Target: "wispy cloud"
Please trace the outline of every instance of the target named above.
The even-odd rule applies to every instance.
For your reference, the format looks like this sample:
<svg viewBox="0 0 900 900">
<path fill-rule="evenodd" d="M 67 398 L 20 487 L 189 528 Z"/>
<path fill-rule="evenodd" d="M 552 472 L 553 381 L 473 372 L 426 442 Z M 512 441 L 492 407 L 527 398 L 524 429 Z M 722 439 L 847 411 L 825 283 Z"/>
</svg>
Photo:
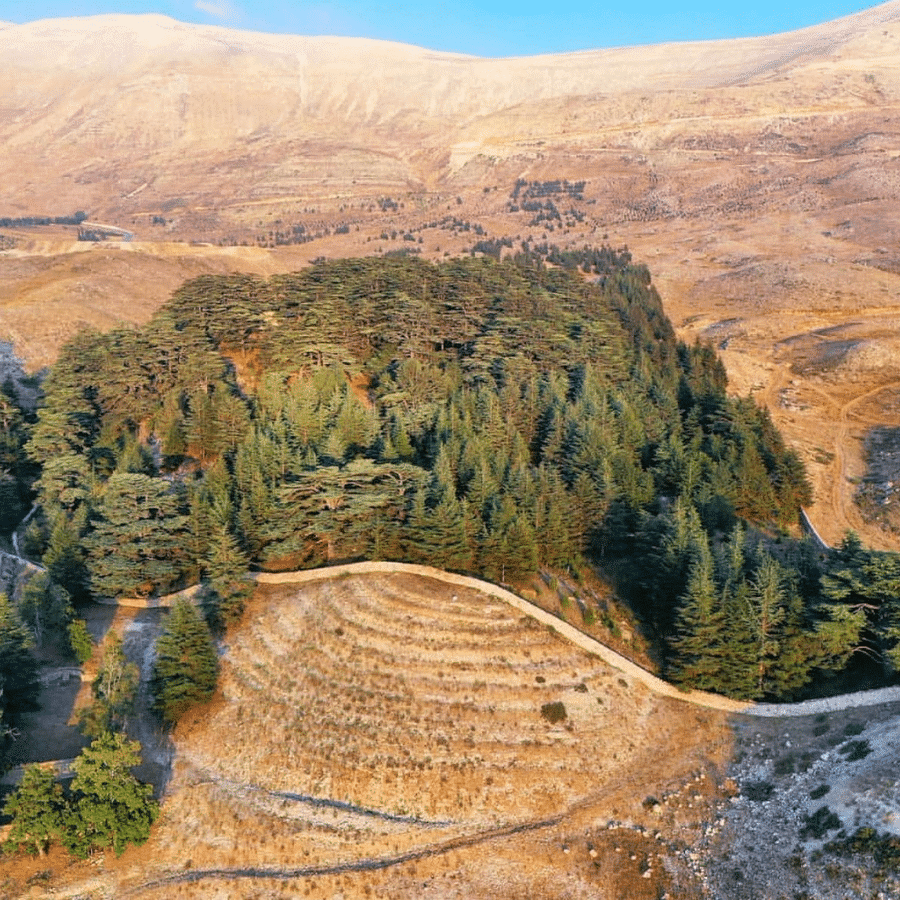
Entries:
<svg viewBox="0 0 900 900">
<path fill-rule="evenodd" d="M 234 24 L 243 18 L 243 12 L 229 0 L 196 0 L 194 7 L 204 13 L 225 23 Z"/>
</svg>

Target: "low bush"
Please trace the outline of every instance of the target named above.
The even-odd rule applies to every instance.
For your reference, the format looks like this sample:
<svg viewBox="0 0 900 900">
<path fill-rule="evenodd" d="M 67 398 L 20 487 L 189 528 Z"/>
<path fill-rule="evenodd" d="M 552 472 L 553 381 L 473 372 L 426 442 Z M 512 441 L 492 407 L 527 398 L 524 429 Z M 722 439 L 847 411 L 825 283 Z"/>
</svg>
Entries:
<svg viewBox="0 0 900 900">
<path fill-rule="evenodd" d="M 774 787 L 770 782 L 764 781 L 756 781 L 752 782 L 748 782 L 743 785 L 742 792 L 747 799 L 756 802 L 766 801 L 771 797 L 774 791 Z"/>
<path fill-rule="evenodd" d="M 804 817 L 804 824 L 800 832 L 801 839 L 809 837 L 820 840 L 830 831 L 842 828 L 842 820 L 827 806 L 822 806 L 813 813 Z"/>
<path fill-rule="evenodd" d="M 552 724 L 556 724 L 567 719 L 567 712 L 564 704 L 560 701 L 547 702 L 541 706 L 541 716 L 546 720 Z"/>
</svg>

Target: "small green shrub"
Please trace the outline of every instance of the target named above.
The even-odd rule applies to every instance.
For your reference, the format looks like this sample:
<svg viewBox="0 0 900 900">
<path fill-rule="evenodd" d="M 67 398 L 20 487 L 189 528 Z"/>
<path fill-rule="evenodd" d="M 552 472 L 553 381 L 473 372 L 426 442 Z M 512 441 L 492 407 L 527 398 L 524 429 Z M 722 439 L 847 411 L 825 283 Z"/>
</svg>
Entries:
<svg viewBox="0 0 900 900">
<path fill-rule="evenodd" d="M 856 722 L 851 722 L 846 725 L 844 729 L 844 734 L 847 736 L 856 736 L 862 733 L 865 727 L 863 724 Z"/>
<path fill-rule="evenodd" d="M 827 806 L 823 806 L 810 815 L 804 816 L 804 824 L 800 832 L 800 838 L 812 837 L 818 840 L 823 838 L 830 831 L 840 829 L 842 825 L 841 819 Z"/>
<path fill-rule="evenodd" d="M 743 785 L 742 790 L 743 795 L 749 800 L 756 802 L 766 801 L 771 797 L 774 791 L 774 787 L 770 782 L 764 781 L 756 781 L 754 782 L 748 782 Z"/>
<path fill-rule="evenodd" d="M 890 834 L 880 834 L 872 827 L 861 827 L 849 837 L 842 840 L 836 840 L 828 843 L 825 848 L 831 852 L 846 855 L 859 855 L 868 856 L 874 859 L 878 867 L 878 874 L 882 876 L 889 873 L 896 873 L 900 868 L 900 837 Z"/>
<path fill-rule="evenodd" d="M 793 754 L 789 754 L 778 759 L 775 763 L 773 769 L 775 776 L 782 776 L 794 773 L 796 766 L 796 759 Z"/>
<path fill-rule="evenodd" d="M 811 799 L 818 799 L 822 797 L 830 791 L 830 786 L 826 784 L 823 784 L 810 791 L 809 795 Z"/>
<path fill-rule="evenodd" d="M 556 724 L 567 719 L 567 712 L 564 705 L 560 700 L 546 703 L 541 706 L 541 716 L 546 720 L 552 724 Z"/>
<path fill-rule="evenodd" d="M 858 761 L 863 759 L 871 753 L 872 751 L 869 741 L 865 740 L 858 740 L 850 741 L 843 745 L 838 751 L 847 756 L 848 761 Z"/>
</svg>

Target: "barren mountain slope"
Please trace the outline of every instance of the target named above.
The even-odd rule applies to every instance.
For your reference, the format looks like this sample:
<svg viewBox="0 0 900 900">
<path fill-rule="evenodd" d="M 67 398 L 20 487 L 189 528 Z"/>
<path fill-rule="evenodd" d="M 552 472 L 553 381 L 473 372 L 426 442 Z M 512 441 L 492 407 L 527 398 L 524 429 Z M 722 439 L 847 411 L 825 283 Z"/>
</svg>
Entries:
<svg viewBox="0 0 900 900">
<path fill-rule="evenodd" d="M 416 187 L 447 170 L 414 156 L 421 147 L 444 150 L 471 139 L 471 122 L 527 102 L 539 105 L 543 113 L 556 108 L 561 98 L 605 98 L 629 93 L 692 92 L 744 83 L 790 65 L 817 63 L 858 44 L 860 35 L 898 17 L 896 1 L 830 25 L 768 38 L 621 49 L 519 59 L 485 60 L 366 40 L 272 36 L 183 24 L 158 16 L 115 16 L 41 21 L 3 29 L 0 39 L 4 70 L 0 77 L 0 137 L 5 145 L 0 170 L 16 187 L 13 213 L 29 214 L 50 201 L 117 215 L 181 197 L 221 204 L 230 197 L 248 199 L 264 188 L 276 193 L 307 186 L 311 158 L 324 165 L 337 149 L 362 151 L 356 166 L 364 173 L 386 151 L 398 168 L 381 176 Z M 528 116 L 545 138 L 555 134 L 554 122 Z M 643 125 L 624 105 L 616 124 Z M 501 120 L 497 137 L 504 143 L 518 136 Z M 330 174 L 332 180 L 348 186 L 347 172 Z M 578 145 L 577 135 L 568 134 L 566 144 Z"/>
<path fill-rule="evenodd" d="M 370 41 L 259 35 L 181 24 L 165 18 L 115 16 L 39 22 L 1 29 L 0 174 L 8 188 L 0 217 L 88 213 L 92 220 L 126 226 L 138 235 L 125 264 L 112 246 L 74 245 L 74 229 L 0 229 L 0 338 L 10 337 L 32 367 L 45 363 L 78 322 L 143 321 L 185 274 L 231 268 L 262 273 L 294 268 L 315 257 L 406 250 L 438 257 L 474 246 L 476 226 L 488 236 L 569 244 L 626 243 L 652 270 L 670 315 L 685 338 L 711 338 L 722 348 L 736 391 L 753 391 L 804 455 L 818 489 L 812 516 L 829 542 L 853 526 L 876 546 L 898 546 L 894 532 L 861 517 L 852 500 L 864 472 L 863 439 L 872 425 L 900 426 L 897 302 L 900 284 L 900 2 L 894 1 L 853 16 L 795 33 L 747 40 L 632 48 L 509 60 L 484 60 Z M 554 193 L 557 219 L 513 199 L 515 180 L 585 182 L 581 194 Z M 173 240 L 264 245 L 240 250 L 170 244 Z M 274 245 L 299 235 L 310 243 L 285 248 Z"/>
</svg>

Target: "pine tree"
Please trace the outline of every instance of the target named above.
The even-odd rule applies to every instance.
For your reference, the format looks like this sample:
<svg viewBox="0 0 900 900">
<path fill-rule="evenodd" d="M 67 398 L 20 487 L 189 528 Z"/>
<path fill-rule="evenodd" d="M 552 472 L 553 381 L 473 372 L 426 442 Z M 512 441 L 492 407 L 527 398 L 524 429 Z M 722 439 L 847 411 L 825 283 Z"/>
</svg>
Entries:
<svg viewBox="0 0 900 900">
<path fill-rule="evenodd" d="M 768 553 L 763 555 L 750 582 L 749 599 L 756 660 L 756 697 L 764 696 L 771 691 L 771 673 L 777 664 L 782 648 L 781 638 L 786 621 L 786 595 L 783 583 L 783 572 L 777 562 Z"/>
<path fill-rule="evenodd" d="M 208 626 L 195 607 L 187 600 L 178 600 L 172 608 L 164 630 L 157 641 L 156 650 L 157 656 L 151 680 L 151 689 L 155 699 L 155 707 L 166 723 L 175 724 L 187 710 L 210 699 L 215 690 L 218 671 L 218 659 Z"/>
<path fill-rule="evenodd" d="M 687 589 L 681 603 L 676 624 L 677 636 L 672 642 L 674 657 L 671 667 L 671 675 L 676 683 L 693 688 L 716 691 L 722 690 L 723 666 L 727 653 L 725 638 L 725 617 L 721 602 L 721 595 L 715 583 L 712 559 L 708 545 L 704 542 L 700 547 L 700 552 L 691 567 Z"/>
<path fill-rule="evenodd" d="M 101 596 L 146 595 L 165 592 L 179 581 L 189 563 L 185 547 L 188 535 L 188 521 L 184 513 L 183 490 L 164 479 L 138 474 L 125 473 L 113 475 L 107 482 L 98 509 L 93 531 L 85 543 L 89 551 L 92 590 Z"/>
<path fill-rule="evenodd" d="M 32 855 L 45 856 L 51 842 L 62 835 L 65 804 L 61 786 L 56 782 L 53 770 L 37 764 L 30 764 L 25 767 L 20 784 L 7 798 L 3 808 L 4 814 L 12 819 L 5 847 L 16 852 L 22 850 Z"/>
<path fill-rule="evenodd" d="M 0 593 L 0 703 L 5 721 L 15 723 L 22 713 L 36 709 L 39 690 L 36 661 L 31 652 L 32 640 L 16 609 L 5 594 Z"/>
<path fill-rule="evenodd" d="M 42 560 L 53 582 L 62 586 L 76 602 L 86 599 L 89 595 L 89 575 L 86 562 L 86 554 L 81 541 L 81 533 L 84 527 L 86 510 L 77 513 L 71 518 L 60 513 L 56 516 Z"/>
<path fill-rule="evenodd" d="M 240 617 L 246 601 L 252 593 L 252 582 L 247 576 L 248 560 L 233 534 L 223 526 L 219 526 L 210 537 L 209 552 L 204 562 L 211 595 L 208 604 L 207 618 L 214 630 L 219 631 L 236 621 Z"/>
<path fill-rule="evenodd" d="M 73 799 L 64 823 L 63 840 L 70 852 L 79 858 L 85 858 L 93 851 L 110 847 L 120 856 L 128 844 L 141 845 L 149 837 L 150 829 L 158 814 L 158 805 L 152 798 L 152 785 L 140 783 L 130 770 L 140 763 L 140 743 L 128 740 L 122 733 L 105 733 L 93 741 L 72 764 L 75 774 L 71 787 Z"/>
<path fill-rule="evenodd" d="M 31 631 L 36 647 L 40 649 L 47 638 L 65 645 L 67 627 L 73 615 L 69 594 L 57 584 L 53 583 L 48 574 L 44 572 L 38 572 L 27 579 L 21 590 L 18 605 L 19 615 Z"/>
<path fill-rule="evenodd" d="M 855 654 L 863 654 L 887 669 L 895 659 L 900 661 L 897 624 L 900 605 L 900 554 L 868 551 L 862 545 L 857 535 L 849 533 L 828 563 L 820 581 L 821 591 L 824 602 L 820 610 L 825 620 L 818 626 L 833 650 L 837 649 L 836 642 L 845 641 L 845 648 L 833 658 L 845 662 Z"/>
<path fill-rule="evenodd" d="M 746 582 L 742 580 L 738 583 L 722 588 L 723 604 L 725 613 L 724 640 L 726 648 L 722 663 L 722 673 L 720 691 L 730 697 L 749 700 L 759 698 L 758 676 L 757 637 L 753 625 L 753 611 Z"/>
</svg>

